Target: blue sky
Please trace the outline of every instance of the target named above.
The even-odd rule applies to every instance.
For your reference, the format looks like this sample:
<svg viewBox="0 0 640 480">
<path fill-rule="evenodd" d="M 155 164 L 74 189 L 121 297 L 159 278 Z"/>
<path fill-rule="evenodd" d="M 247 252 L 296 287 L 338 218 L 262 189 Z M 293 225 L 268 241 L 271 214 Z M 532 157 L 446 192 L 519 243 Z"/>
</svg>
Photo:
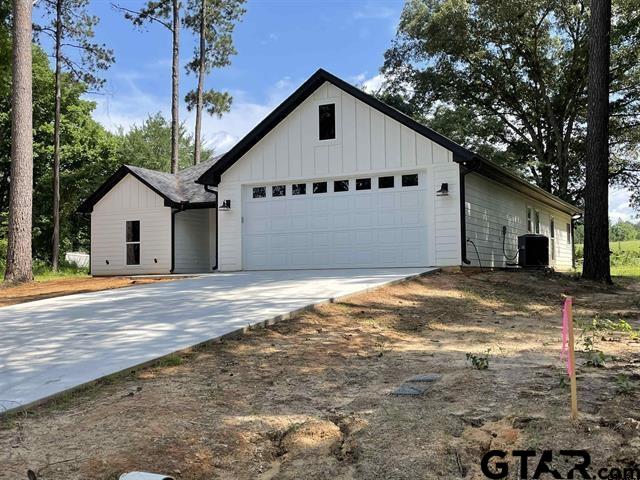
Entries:
<svg viewBox="0 0 640 480">
<path fill-rule="evenodd" d="M 234 39 L 238 53 L 233 59 L 230 67 L 212 72 L 207 81 L 206 87 L 229 91 L 235 97 L 231 111 L 221 119 L 205 116 L 203 123 L 204 140 L 219 153 L 227 150 L 263 118 L 318 68 L 323 68 L 352 83 L 363 84 L 373 88 L 380 83 L 379 69 L 383 62 L 383 54 L 393 40 L 404 0 L 247 0 L 246 14 L 236 30 Z M 107 81 L 103 94 L 90 97 L 98 104 L 93 116 L 110 130 L 139 124 L 149 115 L 160 111 L 168 118 L 170 114 L 171 68 L 171 34 L 158 24 L 150 24 L 141 31 L 133 27 L 111 4 L 111 0 L 92 0 L 88 9 L 102 20 L 96 29 L 96 38 L 114 50 L 117 62 L 104 75 Z M 610 190 L 610 215 L 613 220 L 631 218 L 634 214 L 628 206 L 628 192 L 619 190 Z M 191 32 L 182 30 L 181 65 L 185 64 L 193 54 L 194 39 Z M 186 75 L 181 69 L 181 99 L 195 84 L 195 77 Z M 194 117 L 182 104 L 180 115 L 187 128 L 193 129 Z M 141 0 L 119 0 L 120 5 L 135 10 L 145 3 Z"/>
</svg>

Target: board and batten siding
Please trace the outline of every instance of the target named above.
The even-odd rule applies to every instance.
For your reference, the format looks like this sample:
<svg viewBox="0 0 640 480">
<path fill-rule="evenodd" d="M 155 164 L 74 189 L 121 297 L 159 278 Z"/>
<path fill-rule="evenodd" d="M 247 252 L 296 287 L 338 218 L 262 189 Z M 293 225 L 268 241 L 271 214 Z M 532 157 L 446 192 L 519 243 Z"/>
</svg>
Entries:
<svg viewBox="0 0 640 480">
<path fill-rule="evenodd" d="M 128 174 L 116 185 L 94 206 L 91 218 L 91 274 L 96 275 L 147 274 L 160 274 L 169 273 L 171 268 L 171 209 L 164 206 L 164 199 L 130 174 Z M 125 228 L 127 220 L 140 220 L 140 246 L 141 257 L 140 265 L 126 266 Z"/>
<path fill-rule="evenodd" d="M 210 260 L 211 251 L 210 234 L 216 235 L 210 228 L 210 218 L 209 209 L 194 209 L 176 213 L 174 221 L 175 236 L 174 249 L 174 273 L 201 273 L 211 271 L 212 264 Z"/>
<path fill-rule="evenodd" d="M 219 211 L 219 268 L 223 271 L 242 270 L 242 185 L 270 184 L 277 182 L 310 181 L 363 174 L 372 175 L 418 171 L 425 171 L 429 188 L 427 192 L 427 207 L 434 222 L 425 242 L 434 265 L 460 265 L 459 233 L 456 238 L 452 233 L 460 222 L 458 179 L 458 165 L 452 161 L 452 152 L 364 103 L 330 83 L 325 83 L 320 87 L 223 174 L 219 186 L 219 200 L 231 200 L 231 211 Z M 325 103 L 336 103 L 336 139 L 318 141 L 318 106 Z M 435 192 L 444 181 L 449 183 L 450 196 L 435 198 Z"/>
<path fill-rule="evenodd" d="M 467 243 L 467 257 L 472 266 L 479 266 L 478 255 L 483 267 L 505 267 L 507 263 L 517 263 L 517 237 L 527 233 L 527 206 L 540 212 L 540 233 L 550 238 L 550 220 L 553 216 L 555 223 L 555 261 L 552 261 L 550 251 L 550 262 L 557 270 L 567 270 L 572 268 L 572 254 L 571 237 L 567 233 L 567 227 L 571 222 L 570 215 L 547 206 L 521 193 L 472 172 L 465 177 L 465 209 L 466 235 L 473 243 Z M 503 252 L 503 226 L 507 227 L 504 251 L 511 258 L 507 260 Z M 477 254 L 473 244 L 478 249 Z"/>
</svg>

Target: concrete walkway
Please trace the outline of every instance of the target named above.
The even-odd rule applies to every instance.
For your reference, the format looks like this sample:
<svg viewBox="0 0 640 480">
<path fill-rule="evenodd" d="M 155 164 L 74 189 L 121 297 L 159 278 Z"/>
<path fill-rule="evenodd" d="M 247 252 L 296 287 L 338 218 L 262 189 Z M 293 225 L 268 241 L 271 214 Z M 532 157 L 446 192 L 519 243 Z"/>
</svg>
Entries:
<svg viewBox="0 0 640 480">
<path fill-rule="evenodd" d="M 0 410 L 13 409 L 107 375 L 236 330 L 321 301 L 350 294 L 421 273 L 428 269 L 403 269 L 373 269 L 220 273 L 215 275 L 49 299 L 0 308 Z"/>
</svg>

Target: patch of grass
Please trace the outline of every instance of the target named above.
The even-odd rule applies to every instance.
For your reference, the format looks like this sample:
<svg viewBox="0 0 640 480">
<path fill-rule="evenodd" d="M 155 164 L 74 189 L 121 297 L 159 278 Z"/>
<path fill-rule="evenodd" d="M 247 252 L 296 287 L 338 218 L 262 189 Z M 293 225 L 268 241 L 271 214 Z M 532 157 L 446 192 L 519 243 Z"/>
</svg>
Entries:
<svg viewBox="0 0 640 480">
<path fill-rule="evenodd" d="M 36 261 L 33 268 L 34 278 L 35 281 L 40 282 L 48 281 L 72 277 L 81 277 L 89 275 L 89 268 L 81 268 L 65 262 L 60 265 L 58 271 L 54 272 L 51 268 L 51 266 L 43 262 Z"/>
<path fill-rule="evenodd" d="M 621 373 L 614 377 L 614 382 L 617 388 L 617 393 L 621 395 L 626 395 L 630 394 L 634 390 L 634 386 L 628 375 L 624 374 L 625 373 Z"/>
<path fill-rule="evenodd" d="M 173 367 L 181 365 L 184 361 L 184 358 L 182 356 L 175 354 L 171 354 L 158 360 L 154 365 L 154 367 L 162 368 L 169 367 Z"/>
</svg>

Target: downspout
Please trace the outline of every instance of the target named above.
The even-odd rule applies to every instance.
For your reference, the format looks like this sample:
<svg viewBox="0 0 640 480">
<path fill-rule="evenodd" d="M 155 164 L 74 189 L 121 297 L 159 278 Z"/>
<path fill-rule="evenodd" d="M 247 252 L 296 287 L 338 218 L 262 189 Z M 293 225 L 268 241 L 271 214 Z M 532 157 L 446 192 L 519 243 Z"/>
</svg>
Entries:
<svg viewBox="0 0 640 480">
<path fill-rule="evenodd" d="M 583 217 L 580 213 L 579 216 L 571 216 L 571 237 L 572 259 L 572 268 L 576 270 L 575 248 L 575 222 Z"/>
<path fill-rule="evenodd" d="M 215 271 L 218 269 L 218 250 L 219 240 L 218 217 L 218 192 L 214 190 L 209 189 L 209 185 L 203 185 L 206 192 L 212 193 L 216 195 L 215 218 L 216 237 L 215 250 L 215 263 L 212 267 L 212 270 Z"/>
<path fill-rule="evenodd" d="M 465 192 L 465 179 L 466 175 L 478 170 L 480 166 L 480 163 L 476 161 L 475 157 L 469 161 L 465 160 L 459 162 L 459 173 L 460 195 L 460 229 L 461 259 L 465 265 L 470 265 L 471 261 L 467 257 L 467 251 L 466 244 L 467 246 L 466 225 L 466 210 L 465 203 L 466 205 Z"/>
</svg>

